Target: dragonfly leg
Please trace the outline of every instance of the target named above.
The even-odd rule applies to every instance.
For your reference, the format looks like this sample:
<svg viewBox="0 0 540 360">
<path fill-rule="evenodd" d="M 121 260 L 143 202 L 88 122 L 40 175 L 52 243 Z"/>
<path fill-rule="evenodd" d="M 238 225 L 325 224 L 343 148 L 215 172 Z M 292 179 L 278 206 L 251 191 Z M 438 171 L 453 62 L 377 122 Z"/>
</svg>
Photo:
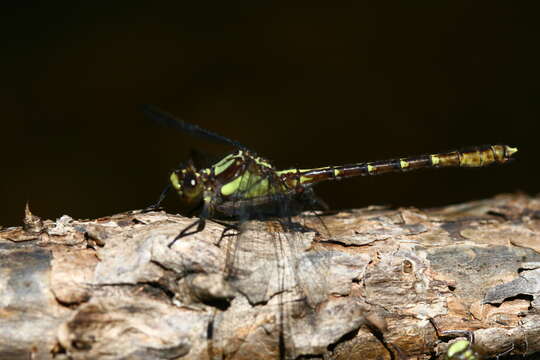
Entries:
<svg viewBox="0 0 540 360">
<path fill-rule="evenodd" d="M 159 198 L 157 202 L 149 206 L 142 210 L 143 213 L 152 211 L 157 210 L 160 206 L 161 202 L 164 200 L 171 188 L 171 184 L 168 184 L 163 190 L 161 193 Z"/>
<path fill-rule="evenodd" d="M 206 202 L 202 204 L 202 209 L 199 215 L 199 219 L 189 225 L 180 232 L 168 245 L 169 248 L 171 248 L 175 242 L 179 239 L 183 237 L 189 236 L 204 230 L 206 223 L 206 219 L 210 218 L 211 210 L 211 206 Z M 194 230 L 190 230 L 196 226 L 197 228 Z"/>
<path fill-rule="evenodd" d="M 239 231 L 239 227 L 238 224 L 234 224 L 223 221 L 222 221 L 215 219 L 211 219 L 211 221 L 218 224 L 223 226 L 224 228 L 221 235 L 219 240 L 218 241 L 218 247 L 220 244 L 222 239 L 228 236 L 234 236 L 238 234 L 234 233 L 236 234 L 226 234 L 230 231 L 233 230 L 237 232 Z"/>
<path fill-rule="evenodd" d="M 200 232 L 205 229 L 206 222 L 204 218 L 199 218 L 194 222 L 189 225 L 180 232 L 168 245 L 169 249 L 173 246 L 176 241 L 183 237 L 184 237 Z M 190 230 L 196 226 L 196 227 L 198 227 L 194 230 Z"/>
</svg>

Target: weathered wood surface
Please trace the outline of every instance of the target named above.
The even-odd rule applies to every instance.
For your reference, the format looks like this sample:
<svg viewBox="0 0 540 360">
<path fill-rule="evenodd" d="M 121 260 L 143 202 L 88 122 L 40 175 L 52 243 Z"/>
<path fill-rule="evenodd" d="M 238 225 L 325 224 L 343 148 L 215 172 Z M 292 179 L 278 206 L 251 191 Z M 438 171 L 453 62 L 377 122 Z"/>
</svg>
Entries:
<svg viewBox="0 0 540 360">
<path fill-rule="evenodd" d="M 511 354 L 533 354 L 540 351 L 540 199 L 519 195 L 503 195 L 496 198 L 431 210 L 366 208 L 323 217 L 327 228 L 317 232 L 285 234 L 260 223 L 248 223 L 240 237 L 222 236 L 223 226 L 209 222 L 203 232 L 181 239 L 170 250 L 166 245 L 192 220 L 162 212 L 120 214 L 94 220 L 74 220 L 65 216 L 56 221 L 43 221 L 27 212 L 24 228 L 0 229 L 0 359 L 178 359 L 206 359 L 210 357 L 232 359 L 257 359 L 294 358 L 304 355 L 332 359 L 430 358 L 444 354 L 450 339 L 439 337 L 436 331 L 475 330 L 476 345 L 491 357 L 514 346 Z M 321 223 L 315 218 L 302 219 L 306 227 L 321 229 Z M 226 276 L 223 270 L 232 258 L 235 272 Z"/>
</svg>

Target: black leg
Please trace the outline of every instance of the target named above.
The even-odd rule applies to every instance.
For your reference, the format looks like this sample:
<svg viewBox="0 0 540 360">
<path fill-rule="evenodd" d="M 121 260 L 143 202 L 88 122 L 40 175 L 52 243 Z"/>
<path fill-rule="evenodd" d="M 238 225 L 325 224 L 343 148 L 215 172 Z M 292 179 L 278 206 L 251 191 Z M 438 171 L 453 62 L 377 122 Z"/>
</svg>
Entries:
<svg viewBox="0 0 540 360">
<path fill-rule="evenodd" d="M 183 237 L 185 237 L 199 232 L 203 230 L 204 230 L 206 222 L 204 218 L 200 218 L 182 230 L 168 245 L 170 249 L 176 241 Z M 195 230 L 189 231 L 196 226 L 198 227 Z"/>
<path fill-rule="evenodd" d="M 239 226 L 236 224 L 232 224 L 213 219 L 212 220 L 212 221 L 223 226 L 224 226 L 224 228 L 220 237 L 217 244 L 219 246 L 221 246 L 221 242 L 225 237 L 238 235 L 239 230 Z M 228 232 L 233 230 L 236 232 L 232 234 L 228 234 Z"/>
<path fill-rule="evenodd" d="M 157 202 L 156 203 L 149 206 L 142 210 L 142 212 L 146 212 L 153 211 L 159 208 L 162 201 L 164 200 L 171 188 L 171 184 L 168 184 L 161 193 L 159 198 Z"/>
</svg>

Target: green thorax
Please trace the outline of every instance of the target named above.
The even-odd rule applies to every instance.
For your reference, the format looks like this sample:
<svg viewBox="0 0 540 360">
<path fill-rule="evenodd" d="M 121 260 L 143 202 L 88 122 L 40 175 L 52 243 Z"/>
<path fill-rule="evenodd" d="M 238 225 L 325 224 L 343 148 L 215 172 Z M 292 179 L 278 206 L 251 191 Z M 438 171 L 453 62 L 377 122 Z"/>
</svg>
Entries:
<svg viewBox="0 0 540 360">
<path fill-rule="evenodd" d="M 239 150 L 238 152 L 228 155 L 212 166 L 208 168 L 197 170 L 192 163 L 173 172 L 170 177 L 171 184 L 181 197 L 188 201 L 207 201 L 218 198 L 224 201 L 233 200 L 243 200 L 267 196 L 288 190 L 285 184 L 280 181 L 279 176 L 274 168 L 267 160 L 255 156 L 244 150 Z"/>
<path fill-rule="evenodd" d="M 280 186 L 276 171 L 268 161 L 262 158 L 254 156 L 245 151 L 240 151 L 226 157 L 217 163 L 210 169 L 210 173 L 214 175 L 217 183 L 220 188 L 220 193 L 224 198 L 245 199 L 271 195 L 286 189 Z"/>
</svg>

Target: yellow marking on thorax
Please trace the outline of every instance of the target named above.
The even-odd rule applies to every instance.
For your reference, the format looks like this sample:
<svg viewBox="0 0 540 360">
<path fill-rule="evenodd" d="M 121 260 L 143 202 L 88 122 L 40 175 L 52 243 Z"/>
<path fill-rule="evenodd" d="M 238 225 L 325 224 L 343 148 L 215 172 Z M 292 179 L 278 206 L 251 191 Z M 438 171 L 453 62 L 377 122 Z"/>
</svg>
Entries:
<svg viewBox="0 0 540 360">
<path fill-rule="evenodd" d="M 269 195 L 270 190 L 269 184 L 269 180 L 253 174 L 247 172 L 242 175 L 237 177 L 233 180 L 225 184 L 221 187 L 220 191 L 223 196 L 228 196 L 232 195 L 239 192 L 242 198 L 249 198 L 261 196 Z"/>
<path fill-rule="evenodd" d="M 222 186 L 220 190 L 222 195 L 225 196 L 229 196 L 236 192 L 238 190 L 242 177 L 240 176 Z"/>
<path fill-rule="evenodd" d="M 375 166 L 371 165 L 368 164 L 367 167 L 368 173 L 372 173 L 375 169 Z"/>
<path fill-rule="evenodd" d="M 276 172 L 278 176 L 285 175 L 291 173 L 297 172 L 297 169 L 288 169 L 284 170 L 281 170 Z"/>
<path fill-rule="evenodd" d="M 258 180 L 261 178 L 257 177 L 257 183 L 255 184 L 250 184 L 248 188 L 241 190 L 249 190 L 245 193 L 245 197 L 249 198 L 269 195 L 270 191 L 269 186 L 269 181 L 268 179 L 264 179 Z"/>
<path fill-rule="evenodd" d="M 430 158 L 433 165 L 435 166 L 439 165 L 440 161 L 440 157 L 437 155 L 430 155 Z"/>
<path fill-rule="evenodd" d="M 235 162 L 236 156 L 234 155 L 228 155 L 228 156 L 224 158 L 213 166 L 215 170 L 215 175 L 218 175 L 224 171 Z"/>
<path fill-rule="evenodd" d="M 257 164 L 270 168 L 272 168 L 271 164 L 266 161 L 265 159 L 258 157 L 254 159 Z"/>
</svg>

